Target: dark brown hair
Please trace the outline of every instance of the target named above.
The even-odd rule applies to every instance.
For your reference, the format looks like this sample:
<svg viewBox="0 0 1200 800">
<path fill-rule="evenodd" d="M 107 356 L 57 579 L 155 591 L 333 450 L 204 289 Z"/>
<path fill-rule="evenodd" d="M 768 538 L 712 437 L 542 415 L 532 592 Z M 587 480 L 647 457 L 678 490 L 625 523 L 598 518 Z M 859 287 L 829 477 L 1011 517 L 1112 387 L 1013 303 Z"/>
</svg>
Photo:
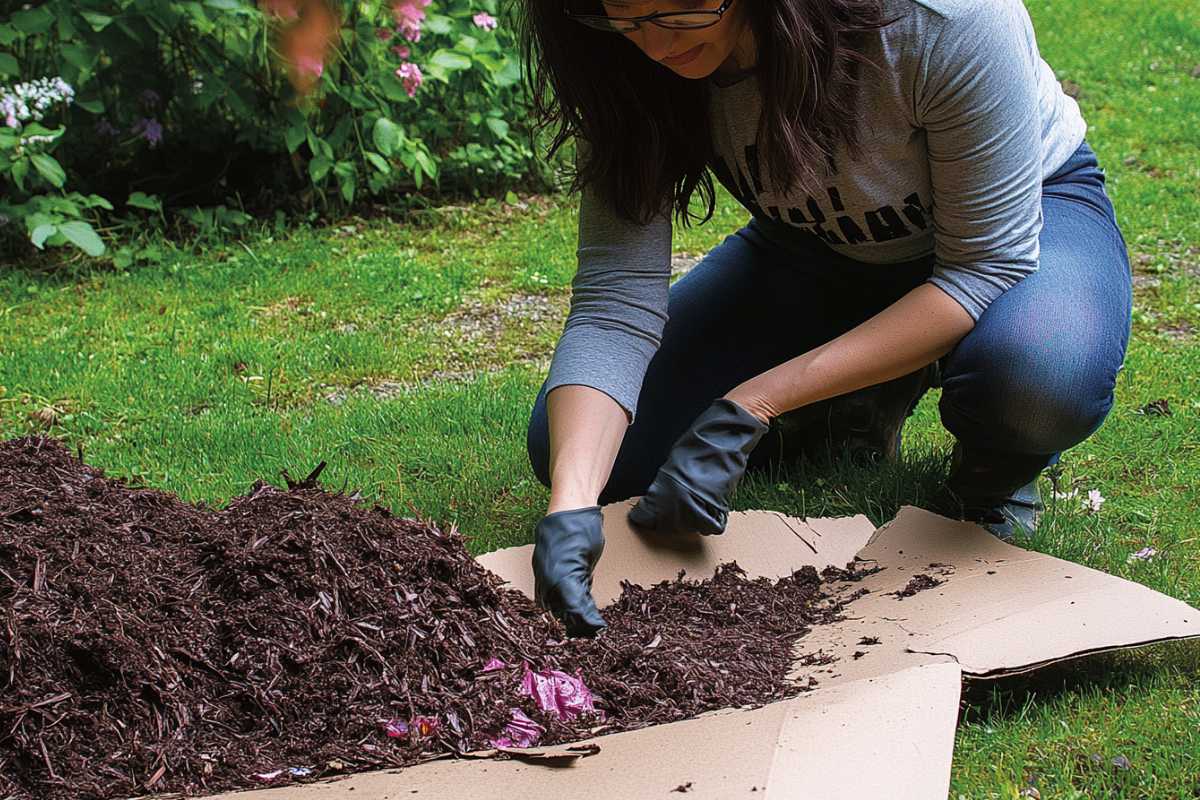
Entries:
<svg viewBox="0 0 1200 800">
<path fill-rule="evenodd" d="M 519 0 L 520 43 L 537 131 L 556 127 L 548 158 L 571 138 L 585 140 L 589 153 L 571 174 L 571 192 L 593 183 L 624 218 L 643 224 L 672 205 L 679 220 L 690 225 L 689 198 L 698 187 L 708 209 L 702 222 L 711 218 L 716 201 L 709 165 L 714 150 L 708 118 L 709 82 L 682 77 L 644 55 L 634 43 L 622 35 L 590 29 L 565 16 L 561 0 Z M 855 103 L 861 65 L 872 63 L 861 54 L 861 40 L 865 33 L 885 26 L 880 0 L 733 0 L 742 4 L 757 45 L 756 77 L 763 103 L 758 137 L 780 191 L 814 187 L 840 141 L 853 153 L 857 153 L 859 116 Z"/>
</svg>

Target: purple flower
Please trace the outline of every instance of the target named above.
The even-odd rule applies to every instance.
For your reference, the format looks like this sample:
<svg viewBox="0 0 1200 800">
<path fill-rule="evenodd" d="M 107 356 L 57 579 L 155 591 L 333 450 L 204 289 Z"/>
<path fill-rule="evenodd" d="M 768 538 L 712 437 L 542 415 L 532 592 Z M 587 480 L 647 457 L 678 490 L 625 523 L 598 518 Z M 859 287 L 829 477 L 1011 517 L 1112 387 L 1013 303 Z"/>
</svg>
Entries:
<svg viewBox="0 0 1200 800">
<path fill-rule="evenodd" d="M 158 121 L 152 118 L 141 118 L 134 123 L 130 130 L 132 134 L 143 137 L 151 147 L 155 147 L 162 142 L 163 136 L 163 127 Z"/>
<path fill-rule="evenodd" d="M 140 100 L 145 107 L 150 108 L 154 108 L 158 106 L 161 101 L 161 96 L 155 90 L 149 89 L 145 89 L 140 95 Z"/>
<path fill-rule="evenodd" d="M 473 16 L 473 21 L 476 26 L 485 30 L 495 30 L 498 24 L 497 20 L 485 12 L 481 12 Z"/>
<path fill-rule="evenodd" d="M 119 135 L 120 131 L 106 118 L 102 118 L 94 124 L 94 130 L 97 135 L 103 137 L 114 138 Z"/>
</svg>

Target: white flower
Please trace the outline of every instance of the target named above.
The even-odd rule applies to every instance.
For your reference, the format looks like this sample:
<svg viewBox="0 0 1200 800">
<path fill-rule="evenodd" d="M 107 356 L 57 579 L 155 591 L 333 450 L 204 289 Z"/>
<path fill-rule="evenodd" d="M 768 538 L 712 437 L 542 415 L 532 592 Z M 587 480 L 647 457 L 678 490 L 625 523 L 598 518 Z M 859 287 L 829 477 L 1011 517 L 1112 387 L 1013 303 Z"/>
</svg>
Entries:
<svg viewBox="0 0 1200 800">
<path fill-rule="evenodd" d="M 1158 551 L 1155 548 L 1147 546 L 1136 552 L 1130 554 L 1127 560 L 1128 562 L 1139 561 L 1148 561 L 1155 557 Z"/>
<path fill-rule="evenodd" d="M 1065 492 L 1060 492 L 1056 491 L 1053 493 L 1056 500 L 1067 500 L 1072 499 L 1078 495 L 1078 490 L 1072 490 Z"/>
<path fill-rule="evenodd" d="M 1086 499 L 1082 500 L 1082 505 L 1085 510 L 1093 512 L 1099 512 L 1105 500 L 1105 499 L 1098 490 L 1090 490 Z"/>
</svg>

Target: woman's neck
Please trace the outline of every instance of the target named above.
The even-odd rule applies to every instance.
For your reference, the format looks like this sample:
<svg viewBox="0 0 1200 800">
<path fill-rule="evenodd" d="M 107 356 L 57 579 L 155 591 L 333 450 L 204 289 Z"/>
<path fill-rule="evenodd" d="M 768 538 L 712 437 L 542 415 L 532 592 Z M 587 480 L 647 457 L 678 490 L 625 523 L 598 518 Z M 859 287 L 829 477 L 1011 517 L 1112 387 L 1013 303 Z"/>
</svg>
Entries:
<svg viewBox="0 0 1200 800">
<path fill-rule="evenodd" d="M 735 46 L 728 57 L 713 73 L 716 78 L 730 78 L 737 77 L 753 69 L 756 63 L 757 57 L 755 42 L 752 30 L 748 24 L 744 24 L 743 29 Z"/>
</svg>

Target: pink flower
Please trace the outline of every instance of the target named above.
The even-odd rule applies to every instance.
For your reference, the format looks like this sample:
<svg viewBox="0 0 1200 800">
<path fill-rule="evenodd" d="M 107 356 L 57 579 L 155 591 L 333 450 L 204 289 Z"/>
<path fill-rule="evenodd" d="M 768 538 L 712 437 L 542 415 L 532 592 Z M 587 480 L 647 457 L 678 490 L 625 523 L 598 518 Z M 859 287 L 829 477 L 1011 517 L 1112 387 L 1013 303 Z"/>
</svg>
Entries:
<svg viewBox="0 0 1200 800">
<path fill-rule="evenodd" d="M 404 87 L 410 98 L 413 97 L 424 79 L 419 68 L 416 64 L 409 62 L 404 62 L 394 73 L 403 81 Z"/>
<path fill-rule="evenodd" d="M 408 20 L 402 20 L 397 27 L 397 33 L 410 42 L 419 42 L 421 35 L 421 29 L 419 24 Z"/>
<path fill-rule="evenodd" d="M 397 32 L 407 40 L 413 42 L 419 41 L 421 32 L 421 24 L 426 16 L 423 9 L 429 5 L 432 0 L 397 0 L 392 6 L 393 16 L 397 24 Z"/>
<path fill-rule="evenodd" d="M 400 59 L 407 59 L 411 52 L 409 47 L 402 45 L 394 45 L 391 49 Z"/>
<path fill-rule="evenodd" d="M 384 41 L 391 39 L 394 34 L 394 32 L 391 28 L 381 27 L 376 29 L 376 35 L 379 40 Z"/>
<path fill-rule="evenodd" d="M 476 26 L 485 30 L 494 30 L 498 24 L 497 20 L 485 12 L 481 12 L 473 16 L 473 21 Z"/>
</svg>

